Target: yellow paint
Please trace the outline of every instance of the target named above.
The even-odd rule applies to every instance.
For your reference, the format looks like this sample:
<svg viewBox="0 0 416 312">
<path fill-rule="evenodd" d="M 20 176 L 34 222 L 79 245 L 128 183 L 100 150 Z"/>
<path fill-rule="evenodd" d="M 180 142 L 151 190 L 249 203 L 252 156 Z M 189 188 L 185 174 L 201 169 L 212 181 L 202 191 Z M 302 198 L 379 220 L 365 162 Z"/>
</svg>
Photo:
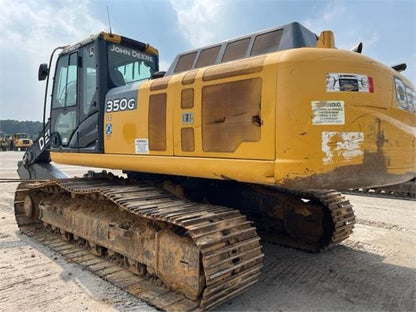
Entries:
<svg viewBox="0 0 416 312">
<path fill-rule="evenodd" d="M 112 135 L 104 135 L 105 154 L 50 153 L 53 160 L 62 163 L 136 171 L 219 179 L 230 179 L 247 182 L 285 186 L 289 182 L 299 179 L 330 174 L 341 168 L 352 168 L 351 176 L 355 176 L 352 184 L 360 187 L 362 183 L 356 173 L 361 170 L 373 170 L 365 175 L 375 177 L 365 185 L 397 181 L 396 175 L 416 174 L 416 114 L 397 108 L 393 78 L 399 74 L 361 54 L 334 49 L 334 40 L 331 31 L 321 35 L 317 48 L 303 48 L 272 53 L 261 57 L 261 65 L 258 57 L 210 67 L 193 70 L 192 79 L 188 79 L 188 71 L 171 76 L 165 87 L 151 89 L 152 80 L 139 86 L 136 110 L 105 114 L 104 124 L 111 123 L 113 127 Z M 259 77 L 262 81 L 261 106 L 261 139 L 257 142 L 242 142 L 234 152 L 204 152 L 202 141 L 202 89 L 206 86 Z M 146 155 L 136 155 L 135 139 L 148 139 L 148 118 L 149 96 L 163 93 L 167 93 L 166 129 L 166 151 L 151 151 Z M 326 88 L 326 77 L 328 73 L 348 73 L 368 76 L 374 80 L 374 92 L 328 92 Z M 315 124 L 312 108 L 316 101 L 326 103 L 337 101 L 343 102 L 343 121 L 330 125 Z M 184 127 L 191 127 L 194 131 L 194 151 L 182 151 L 181 132 Z M 194 106 L 185 109 L 181 109 L 181 96 L 183 89 L 194 88 Z M 193 113 L 193 124 L 182 124 L 182 113 Z M 340 178 L 336 174 L 328 178 L 328 184 L 336 188 Z M 210 79 L 203 79 L 205 71 L 224 74 L 209 75 Z M 227 67 L 233 74 L 226 74 L 221 67 Z M 322 187 L 317 182 L 309 188 Z M 380 163 L 371 162 L 372 158 L 379 159 Z M 401 76 L 404 82 L 411 85 L 409 81 Z M 244 70 L 238 71 L 240 62 Z"/>
<path fill-rule="evenodd" d="M 99 168 L 122 169 L 128 171 L 136 171 L 197 177 L 201 176 L 213 179 L 231 179 L 241 181 L 265 184 L 273 183 L 273 179 L 274 161 L 261 161 L 245 160 L 205 158 L 187 157 L 187 158 L 167 156 L 126 155 L 106 154 L 70 153 L 51 152 L 51 157 L 54 162 L 73 165 L 97 167 Z"/>
<path fill-rule="evenodd" d="M 386 160 L 387 173 L 396 174 L 403 174 L 407 172 L 416 172 L 415 140 L 416 136 L 415 122 L 416 118 L 415 114 L 397 108 L 393 87 L 393 70 L 373 61 L 366 57 L 356 53 L 332 49 L 296 49 L 298 50 L 284 52 L 279 62 L 278 87 L 276 130 L 278 136 L 276 154 L 279 163 L 276 167 L 275 179 L 289 180 L 329 172 L 343 166 L 362 165 L 366 153 L 377 153 L 379 147 Z M 325 164 L 323 160 L 326 156 L 321 145 L 323 132 L 331 131 L 341 133 L 350 132 L 363 132 L 364 140 L 360 145 L 363 155 L 350 158 L 339 157 L 335 160 Z M 351 73 L 367 75 L 372 77 L 374 81 L 374 93 L 350 92 L 326 92 L 325 80 L 321 79 L 334 70 L 340 73 Z M 311 115 L 311 101 L 345 101 L 345 123 L 338 125 L 313 125 Z M 374 175 L 381 174 L 386 169 L 374 167 Z M 290 135 L 278 135 L 285 133 Z"/>
<path fill-rule="evenodd" d="M 122 154 L 135 154 L 135 146 L 130 136 L 135 135 L 139 139 L 148 138 L 148 117 L 149 97 L 154 94 L 167 93 L 167 129 L 173 129 L 167 132 L 167 151 L 150 151 L 150 155 L 171 155 L 201 157 L 230 158 L 245 159 L 273 160 L 275 154 L 274 143 L 275 97 L 277 72 L 274 64 L 265 64 L 261 72 L 213 80 L 205 82 L 202 77 L 205 70 L 201 69 L 197 72 L 194 83 L 183 85 L 182 80 L 185 73 L 172 76 L 167 87 L 156 91 L 151 91 L 151 82 L 147 82 L 140 86 L 138 93 L 138 110 L 113 113 L 105 115 L 105 121 L 110 119 L 113 126 L 112 135 L 105 138 L 105 153 Z M 203 151 L 202 142 L 201 115 L 201 95 L 203 87 L 215 84 L 229 82 L 237 79 L 247 79 L 261 77 L 263 84 L 261 118 L 263 122 L 261 130 L 264 134 L 259 142 L 243 142 L 235 153 L 208 153 Z M 191 126 L 182 124 L 182 113 L 193 113 L 194 119 L 192 126 L 195 134 L 195 150 L 191 152 L 184 152 L 181 148 L 181 128 Z M 192 109 L 181 109 L 181 91 L 188 88 L 194 88 L 194 96 L 195 102 Z M 127 132 L 124 125 L 136 124 L 135 132 L 131 128 Z M 253 66 L 258 66 L 256 60 Z"/>
<path fill-rule="evenodd" d="M 121 40 L 121 36 L 115 34 L 105 33 L 107 32 L 102 32 L 102 33 L 104 40 L 115 43 L 120 44 Z"/>
<path fill-rule="evenodd" d="M 335 42 L 334 35 L 332 31 L 322 31 L 320 35 L 317 42 L 316 47 L 319 48 L 335 48 Z"/>
<path fill-rule="evenodd" d="M 158 55 L 158 50 L 152 46 L 148 45 L 147 46 L 145 52 L 156 55 Z"/>
</svg>

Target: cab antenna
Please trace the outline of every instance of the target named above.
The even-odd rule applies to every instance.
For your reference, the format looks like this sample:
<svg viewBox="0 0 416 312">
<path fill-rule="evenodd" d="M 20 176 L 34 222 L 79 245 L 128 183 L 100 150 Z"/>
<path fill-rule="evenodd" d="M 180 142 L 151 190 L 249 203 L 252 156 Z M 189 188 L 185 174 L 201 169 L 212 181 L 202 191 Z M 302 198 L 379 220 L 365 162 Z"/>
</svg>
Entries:
<svg viewBox="0 0 416 312">
<path fill-rule="evenodd" d="M 109 26 L 110 35 L 112 35 L 111 22 L 110 20 L 109 7 L 107 3 L 107 14 Z"/>
</svg>

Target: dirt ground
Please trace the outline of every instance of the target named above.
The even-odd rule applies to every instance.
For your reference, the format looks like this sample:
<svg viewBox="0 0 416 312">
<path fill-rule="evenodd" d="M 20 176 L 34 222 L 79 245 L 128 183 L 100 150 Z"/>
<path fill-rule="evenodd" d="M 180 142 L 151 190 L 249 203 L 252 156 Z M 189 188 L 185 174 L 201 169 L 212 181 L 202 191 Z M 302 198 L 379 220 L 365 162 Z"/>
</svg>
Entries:
<svg viewBox="0 0 416 312">
<path fill-rule="evenodd" d="M 241 295 L 218 307 L 216 311 L 416 311 L 416 252 L 416 201 L 347 195 L 353 205 L 358 220 L 353 235 L 340 245 L 318 254 L 313 254 L 269 244 L 262 245 L 265 255 L 263 272 L 260 282 Z M 151 307 L 75 264 L 66 262 L 60 255 L 19 233 L 13 215 L 13 197 L 17 183 L 5 183 L 0 180 L 0 311 L 157 311 Z M 16 167 L 17 160 L 22 158 L 23 152 L 0 152 L 0 179 L 17 178 Z M 59 166 L 60 169 L 71 175 L 81 176 L 88 169 L 74 166 Z"/>
</svg>

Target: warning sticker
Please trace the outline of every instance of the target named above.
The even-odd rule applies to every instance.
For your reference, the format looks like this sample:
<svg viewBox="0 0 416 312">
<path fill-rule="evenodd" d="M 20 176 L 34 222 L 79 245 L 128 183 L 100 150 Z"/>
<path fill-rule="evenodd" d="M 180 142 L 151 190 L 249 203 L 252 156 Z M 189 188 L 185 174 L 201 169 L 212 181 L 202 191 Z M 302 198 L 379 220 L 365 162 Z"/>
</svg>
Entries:
<svg viewBox="0 0 416 312">
<path fill-rule="evenodd" d="M 149 152 L 149 146 L 148 139 L 144 138 L 142 139 L 135 139 L 135 150 L 136 154 L 148 154 Z"/>
<path fill-rule="evenodd" d="M 374 93 L 374 87 L 373 78 L 369 76 L 357 74 L 345 73 L 328 73 L 326 77 L 326 88 L 327 92 L 341 92 L 345 91 L 354 92 L 370 93 Z"/>
<path fill-rule="evenodd" d="M 345 118 L 344 101 L 311 101 L 312 111 L 312 123 L 315 125 L 343 125 L 345 122 Z"/>
</svg>

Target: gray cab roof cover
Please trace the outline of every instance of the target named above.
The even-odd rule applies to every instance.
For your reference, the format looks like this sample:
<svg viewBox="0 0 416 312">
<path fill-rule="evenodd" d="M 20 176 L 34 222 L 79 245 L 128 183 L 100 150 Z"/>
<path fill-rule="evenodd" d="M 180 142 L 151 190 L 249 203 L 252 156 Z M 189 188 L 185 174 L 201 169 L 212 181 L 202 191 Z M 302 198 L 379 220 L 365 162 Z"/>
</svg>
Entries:
<svg viewBox="0 0 416 312">
<path fill-rule="evenodd" d="M 228 47 L 235 43 L 245 41 L 247 44 L 242 48 L 244 49 L 238 57 L 232 60 L 246 58 L 258 55 L 279 51 L 304 47 L 315 47 L 318 37 L 312 32 L 297 22 L 294 22 L 286 25 L 265 30 L 218 43 L 191 50 L 178 54 L 166 73 L 166 76 L 193 69 L 203 67 L 198 65 L 201 53 L 210 49 L 217 48 L 218 54 L 212 60 L 209 65 L 224 63 L 231 60 L 223 57 L 227 52 Z M 256 49 L 256 39 L 269 38 L 274 41 L 273 45 L 263 41 L 261 45 L 266 49 Z M 187 65 L 183 66 L 182 61 L 186 56 L 187 60 Z M 267 37 L 267 34 L 276 34 L 276 37 L 271 36 Z M 253 55 L 254 49 L 256 51 Z"/>
</svg>

